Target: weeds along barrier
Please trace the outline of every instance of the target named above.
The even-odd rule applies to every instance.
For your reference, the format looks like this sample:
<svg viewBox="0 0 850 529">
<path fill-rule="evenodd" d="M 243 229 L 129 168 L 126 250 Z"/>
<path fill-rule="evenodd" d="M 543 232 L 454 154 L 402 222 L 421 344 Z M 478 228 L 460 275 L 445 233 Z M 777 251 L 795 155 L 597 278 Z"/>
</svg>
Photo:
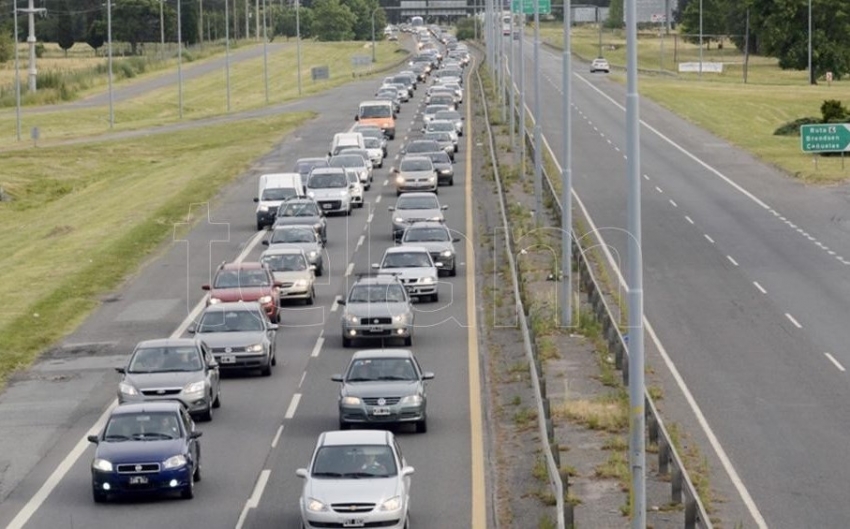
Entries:
<svg viewBox="0 0 850 529">
<path fill-rule="evenodd" d="M 660 475 L 670 476 L 671 492 L 671 503 L 684 506 L 684 528 L 712 529 L 713 525 L 676 449 L 653 400 L 647 389 L 644 394 L 647 435 L 650 443 L 658 446 L 658 471 Z M 621 370 L 624 385 L 628 387 L 629 359 L 627 341 L 617 325 L 617 320 L 605 296 L 605 292 L 594 274 L 586 253 L 589 249 L 582 247 L 574 231 L 571 235 L 572 246 L 573 269 L 578 271 L 578 282 L 592 308 L 592 312 L 600 325 L 609 352 L 613 353 L 617 369 Z M 563 210 L 559 192 L 554 185 L 545 163 L 548 159 L 560 175 L 562 169 L 545 137 L 541 135 L 543 145 L 541 155 L 543 161 L 542 176 L 544 202 L 550 209 L 560 225 Z M 533 129 L 535 125 L 535 119 L 527 104 L 525 109 L 527 124 L 526 130 L 519 132 L 528 150 L 527 156 L 533 160 L 535 152 Z M 600 235 L 593 231 L 593 246 L 605 244 Z M 519 92 L 511 79 L 509 88 Z M 539 397 L 547 402 L 545 391 Z M 506 68 L 506 74 L 510 80 L 510 73 Z M 521 120 L 515 119 L 518 127 Z M 514 97 L 518 105 L 519 97 Z M 535 365 L 540 363 L 535 357 Z M 517 109 L 508 109 L 516 113 Z"/>
<path fill-rule="evenodd" d="M 566 473 L 561 474 L 558 444 L 555 440 L 553 423 L 551 419 L 549 401 L 545 397 L 545 382 L 541 364 L 532 335 L 531 326 L 528 321 L 529 315 L 525 309 L 520 286 L 519 271 L 515 259 L 513 235 L 508 223 L 506 197 L 501 183 L 494 139 L 489 125 L 490 121 L 488 109 L 486 103 L 482 105 L 485 119 L 491 161 L 499 198 L 502 226 L 505 237 L 505 253 L 510 267 L 516 313 L 522 336 L 526 357 L 530 367 L 529 371 L 534 391 L 537 410 L 537 420 L 542 447 L 542 452 L 545 456 L 548 478 L 555 500 L 557 512 L 557 528 L 562 529 L 573 527 L 572 504 L 565 501 L 565 491 Z M 481 101 L 487 102 L 482 80 L 476 67 L 475 74 Z"/>
</svg>

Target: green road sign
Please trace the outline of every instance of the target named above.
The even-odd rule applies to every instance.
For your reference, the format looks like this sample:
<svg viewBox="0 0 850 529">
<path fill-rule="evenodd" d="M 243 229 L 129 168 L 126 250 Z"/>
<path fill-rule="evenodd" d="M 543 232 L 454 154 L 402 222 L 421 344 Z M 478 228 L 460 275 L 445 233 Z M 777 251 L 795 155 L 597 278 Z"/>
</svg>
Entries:
<svg viewBox="0 0 850 529">
<path fill-rule="evenodd" d="M 850 151 L 850 124 L 821 124 L 817 125 L 802 125 L 800 129 L 801 143 L 802 151 L 806 153 L 831 152 L 841 152 Z"/>
<path fill-rule="evenodd" d="M 511 11 L 515 13 L 519 13 L 521 4 L 521 13 L 528 15 L 532 15 L 535 13 L 534 6 L 534 0 L 511 0 Z M 551 0 L 538 0 L 539 14 L 545 15 L 551 13 Z"/>
</svg>

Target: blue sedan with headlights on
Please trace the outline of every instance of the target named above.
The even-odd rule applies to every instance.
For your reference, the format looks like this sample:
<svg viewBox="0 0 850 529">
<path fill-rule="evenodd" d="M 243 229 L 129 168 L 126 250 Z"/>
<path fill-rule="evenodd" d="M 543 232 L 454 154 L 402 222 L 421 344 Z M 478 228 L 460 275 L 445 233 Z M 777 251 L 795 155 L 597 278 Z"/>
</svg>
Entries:
<svg viewBox="0 0 850 529">
<path fill-rule="evenodd" d="M 203 432 L 196 431 L 192 418 L 180 402 L 123 403 L 113 410 L 102 432 L 88 437 L 89 441 L 98 445 L 91 466 L 93 500 L 98 504 L 114 496 L 122 496 L 169 492 L 179 492 L 183 499 L 194 498 L 194 483 L 201 479 L 201 456 L 199 438 Z"/>
</svg>

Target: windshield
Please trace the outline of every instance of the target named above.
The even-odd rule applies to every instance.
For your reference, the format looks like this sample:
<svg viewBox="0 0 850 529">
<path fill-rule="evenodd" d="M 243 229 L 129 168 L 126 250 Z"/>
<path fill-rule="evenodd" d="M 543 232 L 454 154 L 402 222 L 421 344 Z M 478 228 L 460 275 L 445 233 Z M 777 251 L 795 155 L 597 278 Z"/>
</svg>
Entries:
<svg viewBox="0 0 850 529">
<path fill-rule="evenodd" d="M 132 440 L 137 441 L 150 441 L 176 439 L 181 437 L 180 421 L 176 413 L 170 412 L 163 412 L 159 413 L 142 413 L 134 414 L 124 413 L 112 416 L 107 424 L 104 433 L 104 441 L 111 442 L 120 442 Z"/>
<path fill-rule="evenodd" d="M 272 255 L 268 255 L 262 258 L 262 262 L 268 265 L 273 272 L 281 272 L 304 271 L 308 269 L 308 264 L 301 254 L 274 254 Z"/>
<path fill-rule="evenodd" d="M 454 123 L 447 121 L 433 121 L 428 125 L 427 132 L 452 132 L 456 129 Z"/>
<path fill-rule="evenodd" d="M 387 284 L 385 285 L 357 285 L 353 287 L 349 296 L 349 302 L 354 303 L 377 303 L 388 302 L 393 303 L 405 301 L 403 286 L 396 284 Z"/>
<path fill-rule="evenodd" d="M 387 254 L 385 257 L 381 268 L 400 268 L 423 267 L 431 267 L 432 265 L 429 255 L 427 253 L 419 252 L 399 252 Z"/>
<path fill-rule="evenodd" d="M 314 174 L 309 178 L 308 187 L 317 189 L 332 188 L 343 188 L 347 187 L 347 179 L 344 173 L 338 173 Z"/>
<path fill-rule="evenodd" d="M 388 118 L 392 117 L 392 109 L 390 105 L 381 104 L 383 105 L 362 105 L 360 108 L 360 119 L 384 118 Z"/>
<path fill-rule="evenodd" d="M 292 197 L 297 196 L 297 191 L 293 188 L 267 188 L 263 190 L 262 199 L 264 201 L 276 201 L 285 200 Z"/>
<path fill-rule="evenodd" d="M 396 210 L 412 210 L 435 209 L 439 209 L 439 205 L 436 197 L 427 196 L 415 197 L 405 197 L 403 196 L 398 199 L 396 206 Z"/>
<path fill-rule="evenodd" d="M 328 445 L 320 447 L 316 454 L 311 473 L 313 478 L 349 479 L 380 478 L 395 476 L 397 471 L 394 455 L 390 447 L 386 445 Z"/>
<path fill-rule="evenodd" d="M 279 217 L 313 217 L 321 215 L 315 203 L 309 202 L 298 202 L 300 203 L 288 204 L 280 208 L 278 214 Z"/>
<path fill-rule="evenodd" d="M 202 318 L 197 329 L 197 333 L 243 332 L 263 331 L 265 326 L 259 313 L 247 310 L 213 310 L 205 313 Z"/>
<path fill-rule="evenodd" d="M 249 270 L 223 270 L 218 273 L 214 281 L 214 288 L 220 288 L 257 287 L 270 286 L 270 280 L 268 275 L 263 269 L 251 269 Z"/>
<path fill-rule="evenodd" d="M 408 358 L 364 358 L 352 361 L 345 379 L 346 382 L 364 382 L 369 381 L 392 380 L 396 381 L 401 380 L 413 381 L 417 379 L 416 371 L 412 361 Z"/>
<path fill-rule="evenodd" d="M 270 240 L 270 244 L 283 243 L 307 243 L 316 241 L 315 233 L 312 227 L 305 227 L 303 228 L 294 228 L 277 229 L 273 232 Z"/>
<path fill-rule="evenodd" d="M 448 155 L 445 151 L 440 151 L 436 152 L 427 154 L 434 164 L 442 163 L 445 164 L 451 164 L 451 160 Z"/>
<path fill-rule="evenodd" d="M 330 167 L 357 168 L 363 167 L 365 164 L 363 157 L 358 154 L 347 154 L 345 155 L 338 155 L 333 157 L 330 161 Z"/>
<path fill-rule="evenodd" d="M 132 357 L 127 372 L 132 373 L 182 372 L 202 370 L 202 364 L 200 353 L 196 347 L 148 347 L 137 349 Z"/>
<path fill-rule="evenodd" d="M 437 113 L 438 111 L 447 110 L 449 107 L 446 105 L 430 105 L 425 108 L 424 113 L 424 114 L 429 115 L 433 115 Z"/>
<path fill-rule="evenodd" d="M 420 160 L 402 160 L 400 167 L 400 171 L 426 171 L 433 170 L 433 167 L 429 159 L 424 159 Z"/>
<path fill-rule="evenodd" d="M 447 230 L 440 228 L 409 228 L 405 233 L 404 242 L 446 242 L 450 240 Z"/>
<path fill-rule="evenodd" d="M 328 167 L 328 163 L 327 160 L 322 159 L 320 160 L 307 161 L 297 162 L 295 171 L 302 175 L 308 175 L 312 169 L 318 167 Z"/>
<path fill-rule="evenodd" d="M 364 144 L 367 148 L 372 149 L 376 149 L 381 148 L 381 145 L 380 140 L 374 137 L 365 137 L 364 140 Z"/>
<path fill-rule="evenodd" d="M 440 111 L 435 114 L 435 119 L 439 120 L 460 121 L 460 114 L 454 111 Z"/>
<path fill-rule="evenodd" d="M 450 142 L 451 138 L 447 132 L 434 131 L 430 131 L 425 133 L 425 138 L 430 139 L 441 142 Z"/>
</svg>

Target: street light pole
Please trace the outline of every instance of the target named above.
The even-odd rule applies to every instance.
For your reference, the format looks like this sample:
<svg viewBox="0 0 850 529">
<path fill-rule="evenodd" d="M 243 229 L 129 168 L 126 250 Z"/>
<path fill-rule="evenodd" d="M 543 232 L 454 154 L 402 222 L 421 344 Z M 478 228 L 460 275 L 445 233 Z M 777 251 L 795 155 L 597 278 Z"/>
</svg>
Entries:
<svg viewBox="0 0 850 529">
<path fill-rule="evenodd" d="M 815 80 L 814 73 L 812 67 L 812 0 L 808 0 L 808 64 L 809 84 L 815 84 Z"/>
<path fill-rule="evenodd" d="M 29 51 L 28 85 L 29 93 L 35 93 L 37 89 L 37 79 L 36 58 L 35 47 L 36 43 L 35 30 L 34 15 L 37 11 L 34 7 L 34 0 L 29 0 L 27 12 L 28 14 L 28 25 L 29 31 L 27 39 Z"/>
<path fill-rule="evenodd" d="M 535 96 L 534 113 L 534 147 L 535 162 L 534 173 L 535 217 L 535 226 L 540 228 L 543 216 L 542 191 L 542 141 L 541 137 L 542 133 L 541 125 L 540 86 L 540 59 L 539 55 L 540 41 L 540 0 L 534 0 L 534 19 L 535 23 L 534 42 L 534 92 Z"/>
<path fill-rule="evenodd" d="M 12 0 L 15 2 L 13 7 L 14 17 L 14 42 L 15 80 L 16 112 L 16 129 L 17 141 L 21 141 L 21 96 L 20 77 L 18 41 L 19 40 L 18 27 L 18 15 L 17 0 Z"/>
<path fill-rule="evenodd" d="M 702 76 L 703 66 L 703 0 L 700 0 L 699 5 L 699 70 L 698 77 L 700 80 Z"/>
<path fill-rule="evenodd" d="M 229 43 L 230 31 L 229 33 L 230 19 L 228 0 L 225 0 L 225 59 L 226 81 L 226 93 L 227 111 L 231 112 L 230 76 L 230 59 L 229 54 L 230 48 Z"/>
<path fill-rule="evenodd" d="M 178 50 L 178 95 L 179 117 L 181 120 L 183 117 L 183 88 L 182 65 L 182 23 L 181 6 L 182 0 L 177 0 L 177 21 L 178 23 L 177 28 Z"/>
<path fill-rule="evenodd" d="M 108 85 L 109 107 L 109 124 L 111 130 L 114 126 L 114 108 L 113 85 L 113 60 L 112 37 L 112 23 L 111 10 L 112 0 L 107 0 L 107 17 L 108 33 L 107 37 L 108 41 Z"/>
<path fill-rule="evenodd" d="M 263 0 L 263 12 L 262 16 L 263 30 L 263 59 L 264 73 L 265 101 L 267 105 L 269 102 L 269 88 L 268 65 L 268 47 L 266 9 L 266 0 Z"/>
<path fill-rule="evenodd" d="M 572 131 L 570 115 L 572 98 L 571 89 L 571 0 L 565 0 L 564 11 L 564 34 L 562 76 L 562 90 L 564 94 L 562 121 L 563 134 L 562 157 L 562 188 L 561 197 L 562 207 L 561 230 L 561 243 L 562 247 L 561 258 L 561 271 L 562 275 L 560 288 L 561 320 L 561 327 L 566 328 L 570 327 L 572 322 L 571 300 L 572 274 L 572 206 L 571 202 L 572 182 L 571 168 L 572 148 Z"/>
<path fill-rule="evenodd" d="M 296 37 L 297 59 L 297 77 L 298 93 L 300 97 L 302 92 L 301 71 L 301 47 L 300 24 L 300 0 L 295 0 L 296 10 Z"/>
<path fill-rule="evenodd" d="M 160 0 L 160 8 L 159 12 L 160 18 L 160 34 L 161 38 L 160 57 L 163 62 L 165 58 L 165 53 L 164 49 L 165 43 L 164 20 L 164 0 Z"/>
<path fill-rule="evenodd" d="M 372 62 L 375 63 L 376 61 L 376 45 L 375 22 L 375 16 L 380 7 L 376 7 L 372 12 L 371 17 L 371 34 L 372 40 L 371 44 L 372 52 Z"/>
</svg>

